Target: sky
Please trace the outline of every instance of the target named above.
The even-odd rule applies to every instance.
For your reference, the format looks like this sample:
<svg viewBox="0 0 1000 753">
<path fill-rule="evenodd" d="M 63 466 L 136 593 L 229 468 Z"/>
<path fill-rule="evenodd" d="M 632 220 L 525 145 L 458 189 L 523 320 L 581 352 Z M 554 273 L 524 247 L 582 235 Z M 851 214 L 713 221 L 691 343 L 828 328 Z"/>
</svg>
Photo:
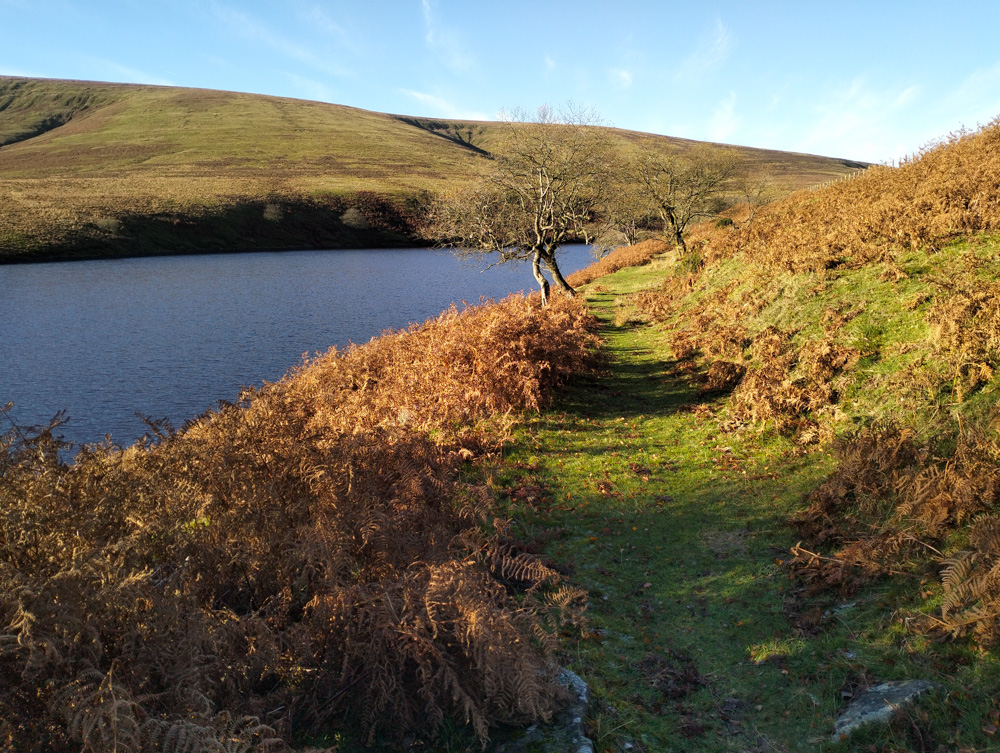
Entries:
<svg viewBox="0 0 1000 753">
<path fill-rule="evenodd" d="M 569 102 L 596 110 L 607 125 L 650 133 L 889 164 L 963 127 L 973 129 L 1000 116 L 1000 0 L 881 0 L 795 1 L 547 0 L 169 0 L 0 0 L 0 75 L 154 84 L 239 91 L 324 101 L 388 113 L 456 119 L 496 120 L 501 112 Z"/>
</svg>

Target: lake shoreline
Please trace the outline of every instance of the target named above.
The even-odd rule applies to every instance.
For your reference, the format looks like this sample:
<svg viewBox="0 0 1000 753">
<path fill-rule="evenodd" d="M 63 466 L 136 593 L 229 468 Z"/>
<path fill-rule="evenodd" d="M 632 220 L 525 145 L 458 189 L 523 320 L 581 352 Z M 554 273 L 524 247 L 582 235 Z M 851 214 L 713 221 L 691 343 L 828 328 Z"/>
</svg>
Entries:
<svg viewBox="0 0 1000 753">
<path fill-rule="evenodd" d="M 308 246 L 292 246 L 224 248 L 172 249 L 115 253 L 81 253 L 73 251 L 31 254 L 21 254 L 15 257 L 4 256 L 0 251 L 0 266 L 39 264 L 84 261 L 115 261 L 129 259 L 196 256 L 211 255 L 230 255 L 255 253 L 282 253 L 375 250 L 388 249 L 397 250 L 436 249 L 435 245 L 430 241 L 422 242 L 418 239 L 405 242 L 393 243 L 384 238 L 367 244 Z"/>
<path fill-rule="evenodd" d="M 405 329 L 450 309 L 537 289 L 529 268 L 517 263 L 483 271 L 483 265 L 459 258 L 446 250 L 424 247 L 179 254 L 45 264 L 14 264 L 0 267 L 0 318 L 6 329 L 0 344 L 0 406 L 11 400 L 15 406 L 14 419 L 24 425 L 42 425 L 63 409 L 71 420 L 63 434 L 75 444 L 98 442 L 109 432 L 117 443 L 130 444 L 148 430 L 136 413 L 180 425 L 222 400 L 237 400 L 242 388 L 279 380 L 306 355 L 366 342 L 387 330 Z M 567 246 L 563 258 L 566 275 L 593 262 L 588 246 Z"/>
<path fill-rule="evenodd" d="M 26 233 L 9 232 L 0 227 L 0 264 L 171 256 L 219 252 L 284 251 L 419 247 L 431 245 L 421 232 L 428 196 L 421 194 L 395 196 L 361 191 L 322 198 L 309 196 L 247 197 L 210 207 L 210 201 L 171 209 L 156 207 L 146 211 L 107 212 L 104 216 L 85 214 L 67 222 Z"/>
</svg>

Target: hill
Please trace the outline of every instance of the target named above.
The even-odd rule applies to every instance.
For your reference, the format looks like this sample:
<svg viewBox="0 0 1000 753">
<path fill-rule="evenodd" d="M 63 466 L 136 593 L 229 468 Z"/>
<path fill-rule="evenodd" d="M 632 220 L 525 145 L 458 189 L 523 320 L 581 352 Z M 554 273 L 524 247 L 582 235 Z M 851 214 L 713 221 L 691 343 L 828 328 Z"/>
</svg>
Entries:
<svg viewBox="0 0 1000 753">
<path fill-rule="evenodd" d="M 577 570 L 576 584 L 588 590 L 591 636 L 572 645 L 573 669 L 593 683 L 599 710 L 591 723 L 598 749 L 668 749 L 681 735 L 686 750 L 891 751 L 994 750 L 998 731 L 994 690 L 1000 682 L 1000 118 L 977 132 L 954 133 L 899 168 L 878 167 L 818 190 L 798 192 L 732 224 L 708 223 L 692 235 L 689 255 L 680 258 L 664 244 L 618 250 L 588 274 L 587 302 L 598 313 L 612 366 L 606 375 L 579 380 L 508 455 L 507 480 L 519 521 L 541 538 L 560 532 L 544 552 Z M 833 722 L 851 700 L 884 681 L 927 679 L 937 686 L 917 707 L 899 709 L 890 723 L 832 742 Z M 521 503 L 515 490 L 534 488 L 534 505 Z"/>
<path fill-rule="evenodd" d="M 382 114 L 338 105 L 257 95 L 182 88 L 0 77 L 0 199 L 6 209 L 0 217 L 0 261 L 260 248 L 319 248 L 414 244 L 420 207 L 428 194 L 469 179 L 496 134 L 498 123 L 450 121 Z M 828 181 L 865 165 L 851 161 L 765 150 L 742 149 L 752 161 L 767 164 L 785 190 Z M 684 150 L 697 142 L 661 136 L 663 149 Z M 625 142 L 644 135 L 615 129 L 614 134 Z"/>
<path fill-rule="evenodd" d="M 0 735 L 12 750 L 267 749 L 358 750 L 363 740 L 391 751 L 405 742 L 441 751 L 466 750 L 554 710 L 559 661 L 586 679 L 594 696 L 586 729 L 600 750 L 795 751 L 918 751 L 995 749 L 1000 660 L 1000 120 L 974 133 L 955 134 L 900 168 L 880 168 L 699 229 L 681 258 L 662 240 L 616 251 L 574 280 L 585 294 L 542 309 L 530 298 L 447 312 L 419 326 L 312 359 L 275 384 L 252 390 L 172 433 L 158 430 L 135 447 L 89 446 L 64 464 L 54 429 L 0 434 Z M 833 720 L 849 701 L 885 681 L 916 678 L 937 683 L 916 707 L 899 708 L 888 725 L 832 741 Z"/>
</svg>

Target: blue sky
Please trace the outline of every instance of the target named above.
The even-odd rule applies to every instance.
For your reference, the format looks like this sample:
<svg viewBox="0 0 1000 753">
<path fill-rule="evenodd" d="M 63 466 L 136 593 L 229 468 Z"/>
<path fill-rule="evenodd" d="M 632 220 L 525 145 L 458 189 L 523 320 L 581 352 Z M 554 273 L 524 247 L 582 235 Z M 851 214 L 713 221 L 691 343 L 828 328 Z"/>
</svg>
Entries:
<svg viewBox="0 0 1000 753">
<path fill-rule="evenodd" d="M 518 0 L 499 2 L 440 0 L 170 0 L 0 0 L 0 74 L 159 84 L 243 91 L 319 100 L 384 112 L 450 118 L 496 119 L 499 110 L 571 101 L 595 108 L 609 125 L 661 134 L 880 162 L 889 162 L 963 126 L 973 128 L 1000 115 L 1000 1 L 937 2 L 880 0 L 825 2 L 618 0 L 613 2 Z"/>
</svg>

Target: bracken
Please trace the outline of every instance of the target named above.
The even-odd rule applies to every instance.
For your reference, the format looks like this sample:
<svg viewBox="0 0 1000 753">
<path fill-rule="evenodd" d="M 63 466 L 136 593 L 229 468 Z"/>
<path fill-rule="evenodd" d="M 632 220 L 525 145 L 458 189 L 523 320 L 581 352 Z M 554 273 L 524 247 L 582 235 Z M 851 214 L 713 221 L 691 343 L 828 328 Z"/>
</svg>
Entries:
<svg viewBox="0 0 1000 753">
<path fill-rule="evenodd" d="M 594 363 L 593 321 L 579 303 L 559 301 L 544 311 L 528 299 L 512 298 L 498 304 L 450 311 L 420 326 L 312 359 L 278 383 L 245 392 L 239 401 L 207 414 L 176 433 L 162 432 L 126 449 L 103 445 L 83 448 L 71 466 L 60 461 L 56 425 L 35 433 L 11 430 L 0 447 L 0 750 L 119 751 L 287 750 L 301 735 L 322 735 L 345 723 L 391 739 L 409 732 L 431 737 L 446 718 L 468 722 L 485 742 L 492 724 L 547 719 L 557 698 L 551 641 L 564 624 L 581 620 L 583 596 L 540 560 L 510 547 L 508 525 L 496 516 L 488 489 L 459 479 L 465 459 L 497 444 L 517 413 L 544 405 L 558 384 Z"/>
</svg>

